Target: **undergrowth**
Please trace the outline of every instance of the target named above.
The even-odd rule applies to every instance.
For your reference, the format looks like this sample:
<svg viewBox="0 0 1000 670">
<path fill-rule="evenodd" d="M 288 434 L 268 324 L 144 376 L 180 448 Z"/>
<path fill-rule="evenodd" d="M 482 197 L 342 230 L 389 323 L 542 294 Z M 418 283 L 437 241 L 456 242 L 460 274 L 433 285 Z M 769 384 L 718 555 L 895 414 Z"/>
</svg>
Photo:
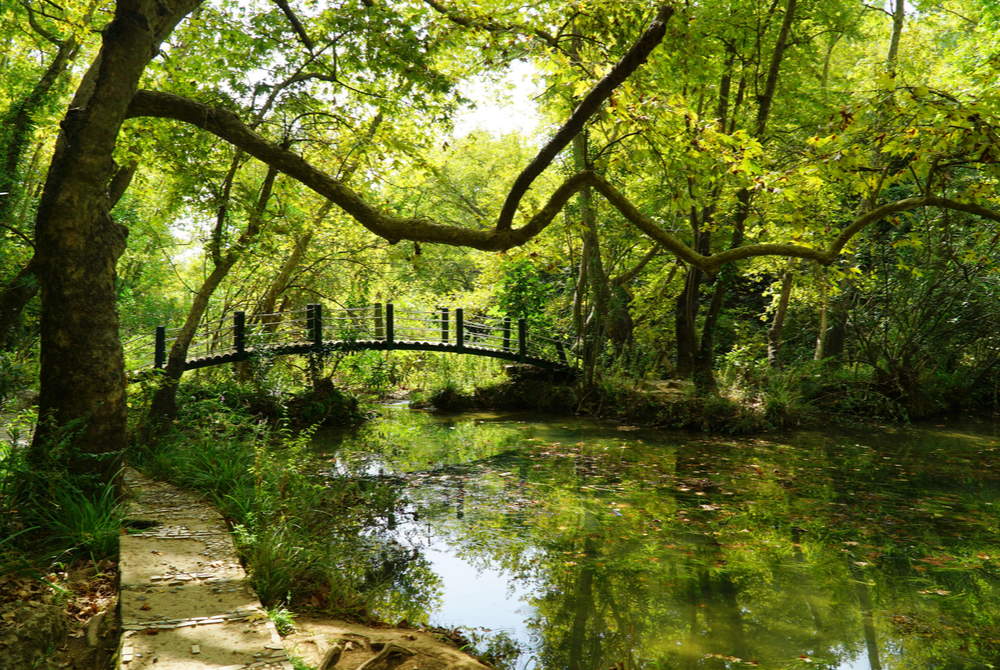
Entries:
<svg viewBox="0 0 1000 670">
<path fill-rule="evenodd" d="M 72 448 L 74 432 L 71 428 L 48 444 L 30 451 L 29 446 L 35 416 L 33 410 L 24 410 L 4 422 L 2 433 L 6 438 L 0 442 L 0 531 L 0 571 L 9 571 L 25 565 L 49 565 L 56 562 L 68 562 L 78 558 L 87 558 L 95 562 L 116 557 L 123 512 L 114 482 L 101 482 L 95 477 L 67 471 L 65 454 Z"/>
<path fill-rule="evenodd" d="M 361 620 L 390 615 L 420 622 L 422 613 L 401 608 L 393 593 L 403 589 L 417 594 L 412 603 L 433 599 L 433 585 L 424 562 L 393 541 L 386 529 L 398 502 L 398 493 L 388 483 L 342 479 L 323 474 L 330 466 L 310 450 L 311 429 L 297 431 L 259 419 L 244 408 L 201 391 L 181 397 L 179 421 L 155 443 L 136 447 L 132 460 L 153 476 L 205 493 L 233 527 L 237 548 L 261 601 L 269 608 L 311 609 Z"/>
</svg>

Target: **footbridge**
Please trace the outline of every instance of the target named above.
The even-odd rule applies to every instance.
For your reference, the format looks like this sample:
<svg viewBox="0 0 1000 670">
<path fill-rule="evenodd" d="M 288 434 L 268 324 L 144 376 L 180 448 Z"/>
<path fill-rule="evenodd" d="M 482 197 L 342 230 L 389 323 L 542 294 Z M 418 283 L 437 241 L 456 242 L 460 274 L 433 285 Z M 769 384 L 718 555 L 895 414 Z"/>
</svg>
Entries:
<svg viewBox="0 0 1000 670">
<path fill-rule="evenodd" d="M 189 370 L 246 360 L 252 357 L 376 350 L 409 350 L 443 352 L 490 357 L 561 371 L 574 368 L 569 343 L 530 328 L 526 320 L 466 313 L 464 309 L 443 307 L 427 310 L 397 308 L 393 303 L 378 303 L 360 307 L 328 309 L 321 304 L 309 304 L 302 308 L 266 314 L 248 314 L 240 310 L 213 323 L 200 326 L 190 344 L 184 369 Z M 124 343 L 127 369 L 131 370 L 129 378 L 136 378 L 144 370 L 165 368 L 169 348 L 181 332 L 181 327 L 157 326 L 154 333 L 135 336 Z"/>
</svg>

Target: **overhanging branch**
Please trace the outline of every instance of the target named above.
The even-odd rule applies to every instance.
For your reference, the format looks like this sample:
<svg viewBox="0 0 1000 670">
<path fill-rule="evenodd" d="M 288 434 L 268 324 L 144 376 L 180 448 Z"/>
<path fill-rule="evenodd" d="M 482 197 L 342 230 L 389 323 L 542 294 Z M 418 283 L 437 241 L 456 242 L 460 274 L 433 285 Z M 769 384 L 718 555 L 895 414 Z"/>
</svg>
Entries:
<svg viewBox="0 0 1000 670">
<path fill-rule="evenodd" d="M 666 31 L 666 23 L 675 11 L 671 5 L 663 4 L 651 24 L 620 61 L 587 94 L 563 125 L 516 178 L 509 192 L 497 221 L 497 230 L 510 230 L 519 203 L 535 179 L 548 167 L 558 154 L 583 128 L 586 122 L 610 96 L 617 87 L 622 83 L 641 65 L 645 62 L 651 52 L 662 40 Z"/>
<path fill-rule="evenodd" d="M 832 263 L 852 238 L 873 223 L 893 214 L 924 207 L 937 207 L 962 211 L 1000 222 L 1000 213 L 983 206 L 935 196 L 908 198 L 881 206 L 857 218 L 824 249 L 792 244 L 770 243 L 744 245 L 707 256 L 699 253 L 642 212 L 623 194 L 602 177 L 591 172 L 582 172 L 569 177 L 554 191 L 545 205 L 521 228 L 474 229 L 442 224 L 426 219 L 398 217 L 379 211 L 348 186 L 313 166 L 297 154 L 258 135 L 233 113 L 168 93 L 139 90 L 128 109 L 128 118 L 143 116 L 175 119 L 206 130 L 302 183 L 341 208 L 371 232 L 392 242 L 406 240 L 466 247 L 489 251 L 505 250 L 523 244 L 539 234 L 551 223 L 573 195 L 589 184 L 627 220 L 665 249 L 687 264 L 714 275 L 725 264 L 756 257 L 773 255 L 812 260 L 822 264 Z"/>
</svg>

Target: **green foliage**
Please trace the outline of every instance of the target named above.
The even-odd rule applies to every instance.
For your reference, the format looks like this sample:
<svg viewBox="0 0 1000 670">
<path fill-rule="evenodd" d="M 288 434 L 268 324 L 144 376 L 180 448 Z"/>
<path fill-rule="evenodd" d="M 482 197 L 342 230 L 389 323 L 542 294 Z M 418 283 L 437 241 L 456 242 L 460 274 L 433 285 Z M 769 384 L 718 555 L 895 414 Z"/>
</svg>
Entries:
<svg viewBox="0 0 1000 670">
<path fill-rule="evenodd" d="M 17 394 L 22 392 L 29 388 L 29 373 L 28 366 L 13 352 L 0 351 L 0 410 L 6 407 L 15 399 Z"/>
<path fill-rule="evenodd" d="M 38 497 L 28 503 L 35 505 L 37 511 L 31 516 L 38 528 L 48 540 L 75 553 L 82 553 L 94 561 L 116 557 L 119 537 L 125 510 L 118 500 L 115 481 L 108 483 L 103 489 L 95 493 L 76 488 L 70 481 L 64 481 L 51 491 L 51 497 L 42 498 Z"/>
<path fill-rule="evenodd" d="M 283 607 L 272 607 L 267 610 L 268 616 L 275 625 L 279 634 L 285 636 L 295 631 L 294 618 L 293 612 Z"/>
<path fill-rule="evenodd" d="M 294 655 L 290 655 L 289 660 L 291 662 L 293 670 L 316 670 L 315 667 L 307 663 L 300 657 Z"/>
<path fill-rule="evenodd" d="M 530 259 L 522 258 L 503 263 L 501 277 L 496 297 L 497 303 L 502 314 L 509 315 L 513 318 L 525 318 L 534 326 L 548 326 L 544 317 L 546 306 L 556 291 L 552 276 L 542 272 Z"/>
<path fill-rule="evenodd" d="M 32 411 L 24 410 L 3 423 L 0 432 L 5 438 L 0 445 L 0 507 L 4 512 L 0 517 L 0 535 L 5 537 L 0 553 L 15 550 L 42 560 L 68 560 L 81 555 L 96 561 L 115 557 L 125 509 L 119 501 L 116 481 L 100 482 L 93 477 L 65 471 L 62 453 L 69 447 L 71 433 L 64 434 L 64 440 L 48 445 L 32 458 L 29 452 L 31 432 L 36 419 Z M 21 562 L 15 553 L 9 560 L 11 566 Z"/>
<path fill-rule="evenodd" d="M 462 649 L 473 654 L 492 668 L 499 670 L 515 670 L 518 666 L 518 659 L 528 650 L 506 631 L 482 631 L 474 629 L 461 629 L 469 638 L 471 649 Z"/>
<path fill-rule="evenodd" d="M 234 409 L 217 396 L 184 402 L 177 426 L 157 443 L 137 450 L 135 457 L 151 474 L 206 493 L 233 524 L 238 551 L 247 564 L 253 586 L 267 607 L 275 608 L 304 604 L 343 616 L 364 617 L 383 610 L 418 622 L 421 615 L 409 605 L 396 606 L 400 590 L 430 598 L 434 585 L 421 560 L 414 560 L 387 536 L 360 534 L 361 529 L 392 513 L 397 497 L 385 486 L 360 482 L 333 483 L 317 475 L 325 465 L 310 448 L 310 431 L 297 433 L 262 422 L 242 409 Z"/>
</svg>

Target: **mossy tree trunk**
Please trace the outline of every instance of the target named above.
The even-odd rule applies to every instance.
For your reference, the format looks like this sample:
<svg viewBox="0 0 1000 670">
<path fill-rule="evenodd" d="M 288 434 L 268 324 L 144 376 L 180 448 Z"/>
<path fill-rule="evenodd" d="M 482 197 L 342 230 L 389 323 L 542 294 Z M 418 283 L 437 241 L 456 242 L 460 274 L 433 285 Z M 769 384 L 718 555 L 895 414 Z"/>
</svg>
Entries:
<svg viewBox="0 0 1000 670">
<path fill-rule="evenodd" d="M 115 263 L 125 247 L 126 230 L 111 220 L 109 190 L 115 167 L 112 157 L 118 133 L 143 71 L 175 24 L 199 3 L 194 0 L 124 0 L 117 3 L 114 17 L 103 33 L 102 48 L 79 86 L 62 124 L 37 213 L 35 270 L 40 284 L 42 308 L 39 422 L 32 446 L 32 458 L 42 460 L 59 441 L 69 439 L 63 465 L 71 471 L 92 474 L 107 482 L 118 471 L 125 442 L 125 377 L 116 306 Z"/>
</svg>

